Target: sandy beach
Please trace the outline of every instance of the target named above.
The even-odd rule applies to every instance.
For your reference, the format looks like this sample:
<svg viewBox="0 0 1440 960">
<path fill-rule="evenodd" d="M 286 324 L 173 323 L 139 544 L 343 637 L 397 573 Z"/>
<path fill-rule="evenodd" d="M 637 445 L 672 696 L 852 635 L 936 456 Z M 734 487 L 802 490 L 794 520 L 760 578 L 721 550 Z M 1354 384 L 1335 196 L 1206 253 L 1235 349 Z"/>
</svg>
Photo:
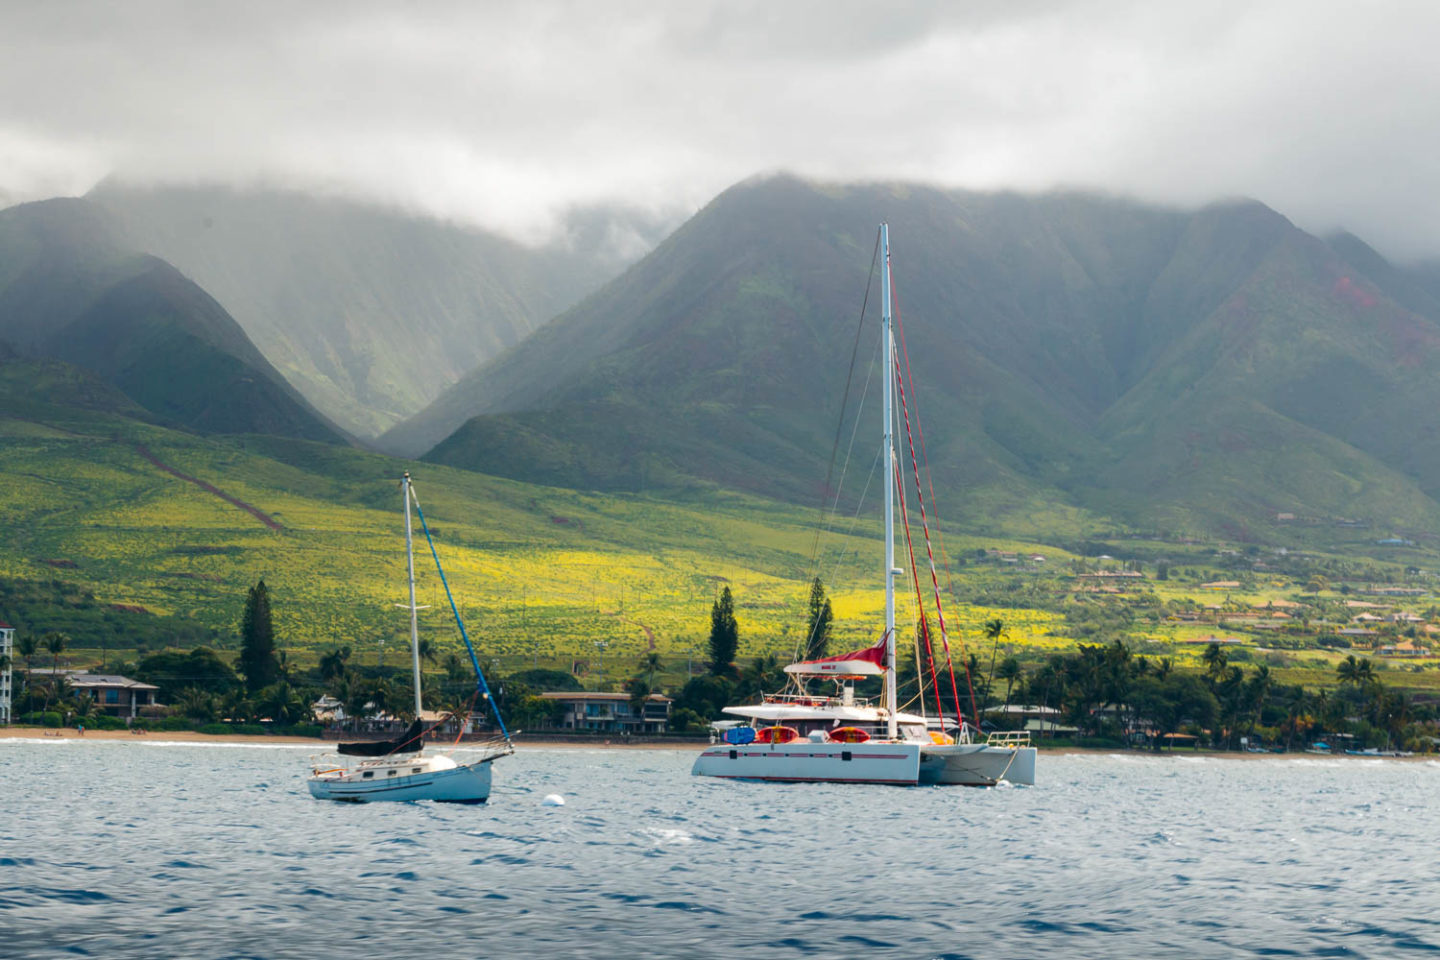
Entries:
<svg viewBox="0 0 1440 960">
<path fill-rule="evenodd" d="M 143 742 L 267 744 L 286 745 L 313 745 L 319 748 L 334 748 L 335 740 L 297 736 L 230 734 L 207 734 L 194 731 L 154 731 L 138 734 L 125 730 L 87 730 L 82 734 L 74 728 L 55 729 L 29 726 L 0 727 L 0 739 L 35 739 Z M 628 742 L 622 740 L 600 741 L 579 738 L 567 739 L 562 737 L 531 739 L 521 734 L 515 742 L 526 749 L 541 748 L 572 748 L 625 750 L 646 749 L 687 749 L 701 747 L 705 741 L 672 740 L 668 741 Z M 436 745 L 449 748 L 448 742 Z"/>
<path fill-rule="evenodd" d="M 73 728 L 60 729 L 20 726 L 0 727 L 0 740 L 13 739 L 95 740 L 137 742 L 265 744 L 284 745 L 311 745 L 321 749 L 334 748 L 335 740 L 295 736 L 228 734 L 206 734 L 193 731 L 155 731 L 140 735 L 123 730 L 86 730 L 83 735 Z M 1319 755 L 1296 752 L 1287 754 L 1251 753 L 1184 749 L 1158 753 L 1109 747 L 1048 747 L 1041 745 L 1038 753 L 1047 756 L 1089 756 L 1111 754 L 1133 757 L 1183 757 L 1257 761 L 1305 757 L 1339 759 L 1429 760 L 1434 757 L 1418 755 L 1414 757 L 1384 757 L 1349 755 Z M 666 750 L 692 750 L 704 746 L 706 741 L 681 739 L 637 742 L 580 738 L 566 738 L 562 735 L 532 739 L 522 734 L 514 742 L 523 749 Z M 445 749 L 450 744 L 437 744 Z"/>
</svg>

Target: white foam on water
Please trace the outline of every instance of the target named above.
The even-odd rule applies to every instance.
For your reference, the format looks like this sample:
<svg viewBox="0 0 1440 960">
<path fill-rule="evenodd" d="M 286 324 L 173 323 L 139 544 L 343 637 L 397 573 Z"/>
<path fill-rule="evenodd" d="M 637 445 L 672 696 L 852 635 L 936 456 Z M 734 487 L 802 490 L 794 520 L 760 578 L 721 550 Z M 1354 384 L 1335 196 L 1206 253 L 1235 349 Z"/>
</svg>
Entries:
<svg viewBox="0 0 1440 960">
<path fill-rule="evenodd" d="M 658 845 L 666 845 L 687 844 L 695 842 L 693 836 L 687 831 L 676 828 L 645 828 L 642 832 L 649 837 Z"/>
</svg>

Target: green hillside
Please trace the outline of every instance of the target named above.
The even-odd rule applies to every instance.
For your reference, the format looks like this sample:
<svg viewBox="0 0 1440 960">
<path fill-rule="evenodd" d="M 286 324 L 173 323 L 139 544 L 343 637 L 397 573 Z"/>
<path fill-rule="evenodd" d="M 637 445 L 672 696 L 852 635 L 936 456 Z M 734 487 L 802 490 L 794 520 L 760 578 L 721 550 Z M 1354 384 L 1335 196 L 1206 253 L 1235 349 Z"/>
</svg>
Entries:
<svg viewBox="0 0 1440 960">
<path fill-rule="evenodd" d="M 129 248 L 119 225 L 101 208 L 82 200 L 53 200 L 0 210 L 0 337 L 26 356 L 60 360 L 84 367 L 133 400 L 160 421 L 205 432 L 264 432 L 338 443 L 343 438 L 278 374 L 219 303 L 165 262 Z"/>
<path fill-rule="evenodd" d="M 1440 535 L 1434 478 L 1440 475 L 1440 440 L 1416 415 L 1440 405 L 1434 345 L 1440 342 L 1440 319 L 1420 277 L 1390 269 L 1374 252 L 1325 244 L 1257 202 L 1232 202 L 1184 212 L 1098 196 L 977 194 L 905 185 L 822 186 L 777 176 L 748 182 L 726 192 L 615 282 L 466 378 L 385 440 L 434 462 L 512 477 L 601 490 L 674 490 L 707 482 L 809 505 L 820 497 L 879 220 L 891 223 L 898 300 L 942 513 L 981 533 L 1043 532 L 1061 516 L 1078 526 L 1105 524 L 1263 539 L 1278 535 L 1276 514 L 1295 514 L 1313 526 L 1358 519 L 1385 535 Z M 860 341 L 858 392 L 873 369 L 878 325 L 875 289 Z"/>
<path fill-rule="evenodd" d="M 344 642 L 374 657 L 381 639 L 399 640 L 406 620 L 394 606 L 404 595 L 403 533 L 398 480 L 404 469 L 415 470 L 417 489 L 471 629 L 489 655 L 593 656 L 597 638 L 611 642 L 616 656 L 636 654 L 653 642 L 669 656 L 700 648 L 717 585 L 728 582 L 740 598 L 747 650 L 783 647 L 802 617 L 815 532 L 808 512 L 716 490 L 691 503 L 667 503 L 636 496 L 599 496 L 502 480 L 439 466 L 408 463 L 346 447 L 272 437 L 205 438 L 134 420 L 135 406 L 83 373 L 56 364 L 0 362 L 0 507 L 7 518 L 0 581 L 71 584 L 129 627 L 115 632 L 156 645 L 213 634 L 234 639 L 245 589 L 263 576 L 272 591 L 279 628 L 288 645 L 299 650 Z M 862 537 L 833 534 L 824 539 L 836 585 L 842 637 L 864 640 L 871 634 L 879 595 L 871 587 L 879 551 L 870 526 L 861 524 Z M 455 647 L 440 587 L 428 564 L 420 564 L 424 627 L 447 650 Z"/>
<path fill-rule="evenodd" d="M 661 655 L 661 688 L 677 690 L 704 661 L 709 606 L 721 584 L 734 589 L 741 628 L 740 659 L 749 671 L 757 654 L 791 655 L 806 621 L 810 575 L 822 572 L 834 603 L 833 647 L 852 648 L 873 642 L 882 613 L 874 496 L 855 519 L 838 518 L 817 536 L 814 512 L 713 487 L 693 487 L 664 499 L 638 494 L 594 494 L 499 479 L 439 465 L 402 461 L 340 445 L 256 435 L 206 437 L 161 427 L 124 395 L 77 367 L 0 357 L 0 510 L 6 518 L 0 553 L 0 617 L 28 636 L 63 630 L 73 638 L 62 659 L 70 665 L 132 665 L 150 651 L 206 645 L 233 658 L 245 591 L 262 577 L 269 587 L 281 645 L 293 669 L 313 668 L 322 652 L 348 645 L 354 667 L 398 666 L 407 628 L 399 475 L 409 469 L 481 658 L 501 676 L 536 667 L 573 672 L 585 685 L 616 688 L 650 651 Z M 1038 501 L 1010 515 L 1021 522 L 1011 536 L 966 536 L 948 524 L 936 528 L 951 642 L 962 655 L 987 652 L 1036 664 L 1079 643 L 1126 642 L 1132 650 L 1197 669 L 1206 638 L 1218 630 L 1246 632 L 1244 648 L 1230 647 L 1231 662 L 1264 662 L 1286 683 L 1330 684 L 1345 649 L 1330 633 L 1354 614 L 1349 599 L 1362 595 L 1436 618 L 1435 581 L 1417 568 L 1435 565 L 1436 552 L 1422 544 L 1380 546 L 1366 530 L 1294 525 L 1280 536 L 1313 547 L 1289 552 L 1224 541 L 1142 535 L 1071 512 L 1049 511 Z M 418 567 L 422 633 L 438 650 L 432 681 L 459 647 L 441 588 L 422 548 Z M 1426 660 L 1378 664 L 1403 688 L 1435 690 L 1440 677 Z M 1135 579 L 1118 588 L 1079 575 L 1123 565 Z M 897 612 L 907 637 L 913 635 L 914 603 L 902 589 Z M 1420 636 L 1415 626 L 1386 624 L 1379 643 Z M 1282 605 L 1293 613 L 1279 631 L 1254 623 Z M 983 639 L 986 623 L 1001 619 L 1006 638 L 994 645 Z M 1378 588 L 1405 590 L 1401 600 L 1381 600 Z"/>
<path fill-rule="evenodd" d="M 635 254 L 632 248 L 611 243 L 606 230 L 629 222 L 617 211 L 602 223 L 580 224 L 564 241 L 533 249 L 483 231 L 340 200 L 273 191 L 195 187 L 137 188 L 106 182 L 89 197 L 113 214 L 137 247 L 172 262 L 222 303 L 272 363 L 318 408 L 353 434 L 370 437 L 423 408 L 450 384 L 620 272 Z"/>
</svg>

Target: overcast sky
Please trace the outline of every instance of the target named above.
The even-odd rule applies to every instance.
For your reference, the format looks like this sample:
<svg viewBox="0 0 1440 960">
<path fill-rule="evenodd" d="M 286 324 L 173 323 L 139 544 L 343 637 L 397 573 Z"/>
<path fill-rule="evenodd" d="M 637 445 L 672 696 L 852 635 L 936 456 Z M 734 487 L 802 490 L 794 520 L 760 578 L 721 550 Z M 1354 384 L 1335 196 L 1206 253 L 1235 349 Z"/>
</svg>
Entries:
<svg viewBox="0 0 1440 960">
<path fill-rule="evenodd" d="M 1015 1 L 950 3 L 651 0 L 647 2 L 368 3 L 0 2 L 0 199 L 19 200 L 83 192 L 108 174 L 139 181 L 256 183 L 337 192 L 543 238 L 567 206 L 616 201 L 687 213 L 738 179 L 778 169 L 826 179 L 915 179 L 974 188 L 1082 186 L 1188 205 L 1235 194 L 1257 197 L 1313 231 L 1346 226 L 1396 257 L 1440 256 L 1440 3 L 1309 0 L 1072 3 Z"/>
</svg>

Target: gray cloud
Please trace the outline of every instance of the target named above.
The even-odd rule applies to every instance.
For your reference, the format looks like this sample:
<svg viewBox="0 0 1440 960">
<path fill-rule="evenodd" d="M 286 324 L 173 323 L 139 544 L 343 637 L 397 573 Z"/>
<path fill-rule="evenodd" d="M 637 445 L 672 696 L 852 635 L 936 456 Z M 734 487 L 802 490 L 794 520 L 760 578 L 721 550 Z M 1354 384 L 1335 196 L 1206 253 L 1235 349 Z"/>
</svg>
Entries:
<svg viewBox="0 0 1440 960">
<path fill-rule="evenodd" d="M 1320 0 L 1068 3 L 650 2 L 197 4 L 185 2 L 5 4 L 0 11 L 0 198 L 21 199 L 83 191 L 108 174 L 143 182 L 220 182 L 292 186 L 366 198 L 541 239 L 575 206 L 621 202 L 656 211 L 691 210 L 728 185 L 758 171 L 785 169 L 827 179 L 911 178 L 975 188 L 1090 187 L 1188 206 L 1231 194 L 1257 197 L 1314 230 L 1347 226 L 1395 256 L 1440 256 L 1440 202 L 1434 158 L 1440 146 L 1440 73 L 1430 66 L 1440 7 L 1423 2 L 1360 4 Z"/>
</svg>

